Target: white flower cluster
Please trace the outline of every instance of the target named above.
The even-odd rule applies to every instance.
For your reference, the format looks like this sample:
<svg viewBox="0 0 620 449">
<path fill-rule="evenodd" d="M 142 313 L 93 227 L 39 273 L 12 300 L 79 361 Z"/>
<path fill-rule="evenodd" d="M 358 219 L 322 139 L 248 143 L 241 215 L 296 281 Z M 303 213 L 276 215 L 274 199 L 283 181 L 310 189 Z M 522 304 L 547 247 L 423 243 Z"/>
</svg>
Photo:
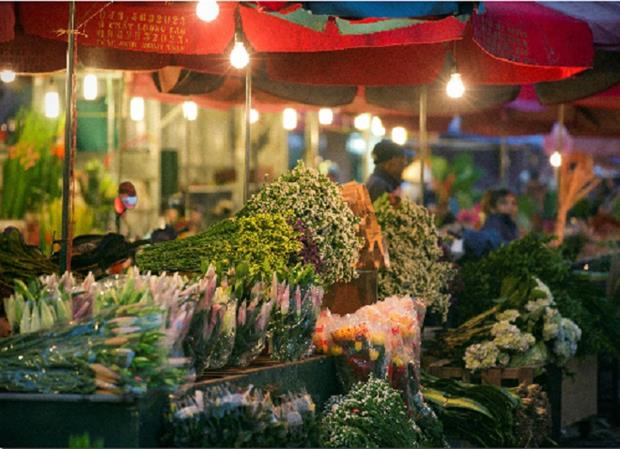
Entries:
<svg viewBox="0 0 620 449">
<path fill-rule="evenodd" d="M 527 332 L 523 332 L 515 325 L 507 321 L 499 321 L 491 328 L 491 335 L 494 337 L 493 342 L 498 348 L 518 351 L 519 352 L 526 352 L 536 341 L 533 335 Z"/>
<path fill-rule="evenodd" d="M 313 239 L 317 246 L 323 268 L 319 274 L 327 287 L 336 282 L 346 282 L 356 277 L 355 266 L 358 260 L 362 242 L 357 236 L 358 219 L 345 202 L 337 185 L 314 169 L 308 168 L 300 161 L 292 171 L 265 186 L 247 202 L 241 214 L 268 213 L 292 214 L 293 220 L 299 220 L 311 231 Z"/>
<path fill-rule="evenodd" d="M 482 343 L 470 345 L 466 350 L 464 358 L 466 368 L 474 371 L 476 370 L 494 367 L 497 365 L 500 352 L 497 346 L 492 342 L 488 341 Z"/>
<path fill-rule="evenodd" d="M 375 201 L 375 211 L 384 236 L 389 246 L 390 266 L 379 271 L 378 276 L 379 297 L 398 296 L 410 296 L 423 299 L 429 308 L 439 312 L 446 319 L 450 303 L 450 296 L 447 292 L 448 284 L 454 276 L 455 272 L 452 264 L 440 260 L 443 254 L 432 214 L 424 207 L 406 200 L 401 200 L 399 205 L 393 206 L 385 196 Z"/>
<path fill-rule="evenodd" d="M 507 309 L 495 315 L 496 322 L 491 325 L 488 340 L 468 346 L 463 359 L 467 369 L 476 370 L 500 366 L 509 366 L 512 355 L 525 354 L 534 349 L 537 339 L 532 333 L 523 330 L 517 325 L 521 325 L 529 330 L 542 329 L 542 335 L 538 335 L 538 339 L 547 344 L 557 364 L 563 365 L 576 354 L 578 341 L 581 337 L 581 330 L 571 319 L 563 318 L 557 309 L 551 293 L 546 285 L 536 278 L 536 285 L 532 293 L 535 298 L 526 302 L 522 311 L 515 309 Z"/>
</svg>

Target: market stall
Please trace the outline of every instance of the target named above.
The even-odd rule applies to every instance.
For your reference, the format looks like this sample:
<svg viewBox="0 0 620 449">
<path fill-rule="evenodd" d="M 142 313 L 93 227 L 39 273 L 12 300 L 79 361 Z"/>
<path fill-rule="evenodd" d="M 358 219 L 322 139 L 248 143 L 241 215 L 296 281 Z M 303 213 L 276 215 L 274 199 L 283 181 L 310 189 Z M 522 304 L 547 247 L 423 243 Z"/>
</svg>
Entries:
<svg viewBox="0 0 620 449">
<path fill-rule="evenodd" d="M 0 423 L 10 431 L 0 434 L 0 446 L 52 445 L 256 447 L 302 446 L 341 447 L 442 447 L 460 443 L 491 447 L 537 446 L 547 444 L 552 422 L 566 417 L 553 386 L 576 355 L 608 351 L 618 354 L 618 313 L 571 270 L 561 251 L 530 235 L 459 269 L 445 256 L 433 216 L 425 207 L 385 195 L 371 206 L 361 185 L 341 189 L 326 176 L 302 164 L 259 189 L 236 214 L 190 237 L 125 249 L 135 266 L 116 277 L 101 273 L 63 273 L 47 256 L 24 245 L 16 232 L 1 236 L 0 257 L 13 262 L 0 265 L 0 286 L 11 335 L 0 339 Z M 592 35 L 587 24 L 537 4 L 527 5 L 523 16 L 509 14 L 517 5 L 488 4 L 488 12 L 476 11 L 466 24 L 450 14 L 437 20 L 399 19 L 349 19 L 309 13 L 297 4 L 277 11 L 244 4 L 222 4 L 218 21 L 204 25 L 195 18 L 194 5 L 158 4 L 137 5 L 80 3 L 69 17 L 64 4 L 51 5 L 44 15 L 30 3 L 0 6 L 7 13 L 0 25 L 0 57 L 13 64 L 28 63 L 18 51 L 27 42 L 46 42 L 51 51 L 44 66 L 17 66 L 21 72 L 63 69 L 67 32 L 78 49 L 68 53 L 92 67 L 159 70 L 152 76 L 161 93 L 245 103 L 245 197 L 248 193 L 251 99 L 325 105 L 355 103 L 421 115 L 420 130 L 426 129 L 426 112 L 447 109 L 442 99 L 428 101 L 429 86 L 443 70 L 447 55 L 464 74 L 483 86 L 461 110 L 494 106 L 514 99 L 519 89 L 509 84 L 558 80 L 582 72 L 592 65 Z M 351 285 L 362 267 L 376 271 L 377 289 L 369 288 L 367 299 L 341 315 L 326 308 L 325 293 L 338 284 Z M 103 29 L 160 21 L 171 23 L 165 42 L 152 45 L 143 37 L 108 34 Z M 497 46 L 493 30 L 505 27 L 539 44 L 542 35 L 553 34 L 553 50 L 541 45 L 526 55 L 515 41 L 512 47 Z M 226 50 L 244 43 L 252 48 L 252 70 L 231 74 Z M 443 328 L 434 341 L 422 339 L 424 322 L 431 319 Z M 65 158 L 65 197 L 68 191 L 71 164 Z M 66 156 L 73 146 L 69 112 Z M 531 17 L 545 17 L 544 27 L 531 27 Z M 349 301 L 342 292 L 330 305 Z M 78 22 L 62 34 L 68 18 Z M 369 70 L 359 60 L 377 62 Z M 385 74 L 386 65 L 403 68 Z M 428 71 L 412 70 L 424 62 Z M 567 35 L 548 33 L 563 28 Z M 565 45 L 569 35 L 576 45 Z"/>
</svg>

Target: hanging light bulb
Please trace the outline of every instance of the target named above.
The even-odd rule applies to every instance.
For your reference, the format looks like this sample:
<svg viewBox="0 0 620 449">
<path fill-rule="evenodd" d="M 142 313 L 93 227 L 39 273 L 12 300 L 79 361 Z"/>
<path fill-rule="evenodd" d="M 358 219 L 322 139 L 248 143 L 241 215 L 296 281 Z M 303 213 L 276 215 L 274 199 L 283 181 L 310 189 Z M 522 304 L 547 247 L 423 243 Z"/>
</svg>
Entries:
<svg viewBox="0 0 620 449">
<path fill-rule="evenodd" d="M 561 167 L 562 163 L 562 156 L 560 152 L 556 150 L 552 154 L 549 159 L 550 165 L 555 168 L 557 168 Z"/>
<path fill-rule="evenodd" d="M 193 101 L 184 101 L 182 106 L 183 110 L 183 117 L 189 121 L 194 121 L 197 119 L 198 113 L 198 105 Z"/>
<path fill-rule="evenodd" d="M 0 80 L 5 83 L 9 83 L 13 82 L 16 78 L 16 74 L 14 71 L 10 70 L 4 70 L 0 71 Z"/>
<path fill-rule="evenodd" d="M 259 112 L 255 109 L 252 108 L 250 111 L 250 123 L 253 124 L 257 123 L 260 117 L 260 116 Z"/>
<path fill-rule="evenodd" d="M 130 101 L 130 117 L 132 121 L 140 121 L 144 120 L 145 112 L 145 102 L 143 97 L 133 97 Z"/>
<path fill-rule="evenodd" d="M 230 54 L 230 62 L 233 67 L 237 69 L 243 69 L 249 64 L 250 58 L 249 54 L 243 42 L 240 40 L 235 39 L 235 43 L 233 48 Z"/>
<path fill-rule="evenodd" d="M 454 71 L 451 75 L 449 80 L 446 86 L 446 91 L 447 95 L 451 98 L 460 98 L 464 95 L 465 91 L 465 87 L 461 77 L 460 73 Z"/>
<path fill-rule="evenodd" d="M 369 113 L 364 113 L 355 117 L 354 121 L 354 125 L 356 129 L 361 130 L 366 130 L 370 128 L 371 122 L 371 117 Z"/>
<path fill-rule="evenodd" d="M 373 135 L 380 137 L 385 135 L 386 131 L 384 127 L 380 118 L 376 116 L 372 118 L 370 128 Z"/>
<path fill-rule="evenodd" d="M 196 14 L 201 21 L 208 22 L 212 22 L 218 17 L 219 13 L 219 6 L 216 0 L 198 0 L 196 7 Z"/>
<path fill-rule="evenodd" d="M 284 129 L 289 130 L 294 130 L 297 126 L 297 113 L 295 109 L 290 108 L 286 108 L 283 112 L 283 125 Z"/>
<path fill-rule="evenodd" d="M 391 140 L 396 143 L 400 145 L 404 145 L 407 141 L 407 130 L 403 127 L 397 126 L 392 129 L 391 134 Z"/>
<path fill-rule="evenodd" d="M 320 124 L 323 125 L 330 125 L 333 123 L 334 115 L 332 109 L 328 108 L 321 108 L 318 113 L 318 119 Z"/>
<path fill-rule="evenodd" d="M 44 113 L 47 118 L 58 118 L 60 114 L 60 99 L 59 94 L 51 81 L 50 86 L 46 92 L 44 98 Z"/>
<path fill-rule="evenodd" d="M 98 93 L 98 83 L 97 76 L 93 74 L 89 74 L 84 77 L 83 86 L 83 95 L 86 100 L 96 100 Z"/>
</svg>

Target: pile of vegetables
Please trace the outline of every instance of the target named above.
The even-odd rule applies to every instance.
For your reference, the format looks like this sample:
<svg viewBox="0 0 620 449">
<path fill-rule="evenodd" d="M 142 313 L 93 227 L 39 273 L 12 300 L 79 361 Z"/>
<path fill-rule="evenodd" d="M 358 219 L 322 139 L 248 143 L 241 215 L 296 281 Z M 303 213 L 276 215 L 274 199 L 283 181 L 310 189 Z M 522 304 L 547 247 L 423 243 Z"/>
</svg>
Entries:
<svg viewBox="0 0 620 449">
<path fill-rule="evenodd" d="M 249 200 L 239 214 L 247 218 L 260 213 L 290 215 L 293 223 L 302 233 L 304 241 L 316 247 L 316 251 L 304 250 L 304 260 L 308 263 L 312 263 L 325 286 L 338 282 L 348 282 L 356 276 L 355 268 L 362 242 L 357 236 L 357 225 L 359 220 L 344 201 L 338 188 L 331 180 L 317 171 L 306 167 L 301 161 L 293 170 L 265 186 Z"/>
<path fill-rule="evenodd" d="M 442 334 L 438 344 L 439 350 L 454 358 L 462 357 L 467 369 L 476 370 L 497 367 L 543 366 L 551 362 L 560 367 L 575 355 L 582 332 L 575 323 L 558 312 L 553 296 L 546 285 L 535 277 L 517 278 L 509 277 L 504 280 L 501 295 L 494 306 L 456 328 L 447 330 Z"/>
<path fill-rule="evenodd" d="M 464 440 L 479 447 L 538 447 L 548 441 L 551 429 L 550 406 L 546 395 L 538 384 L 522 385 L 510 389 L 488 385 L 471 384 L 449 379 L 439 379 L 424 373 L 422 377 L 423 386 L 422 391 L 425 398 L 436 412 L 443 425 L 446 436 L 451 439 Z"/>
<path fill-rule="evenodd" d="M 306 392 L 290 393 L 272 398 L 270 394 L 251 387 L 242 389 L 223 386 L 205 390 L 197 389 L 184 395 L 172 402 L 170 411 L 167 416 L 168 430 L 164 442 L 167 446 L 180 447 L 316 447 L 316 428 L 315 405 L 312 399 Z"/>
<path fill-rule="evenodd" d="M 0 298 L 4 298 L 12 294 L 15 280 L 26 282 L 30 279 L 46 274 L 50 274 L 57 270 L 57 267 L 35 247 L 26 244 L 17 230 L 10 230 L 0 234 Z"/>
<path fill-rule="evenodd" d="M 422 379 L 423 386 L 422 391 L 425 398 L 437 414 L 448 438 L 465 440 L 479 447 L 516 447 L 516 441 L 514 416 L 519 406 L 519 398 L 505 389 L 489 385 L 475 385 L 447 379 L 438 379 L 425 374 Z"/>
<path fill-rule="evenodd" d="M 450 304 L 450 296 L 448 292 L 448 285 L 455 273 L 451 263 L 441 260 L 443 255 L 433 217 L 426 208 L 406 200 L 393 204 L 387 194 L 376 200 L 374 205 L 377 218 L 390 249 L 390 266 L 382 268 L 378 274 L 379 297 L 400 296 L 410 296 L 423 299 L 429 309 L 438 312 L 445 321 Z"/>
<path fill-rule="evenodd" d="M 452 308 L 455 323 L 460 324 L 494 306 L 494 302 L 501 294 L 502 281 L 508 277 L 526 277 L 535 276 L 548 286 L 559 312 L 562 316 L 571 320 L 582 330 L 582 338 L 580 342 L 578 355 L 595 353 L 616 355 L 620 354 L 620 313 L 605 298 L 605 294 L 601 289 L 571 272 L 569 262 L 563 258 L 561 250 L 550 246 L 551 238 L 536 234 L 530 234 L 523 238 L 501 247 L 478 261 L 465 263 L 461 271 L 462 290 L 455 294 L 457 301 Z"/>
</svg>

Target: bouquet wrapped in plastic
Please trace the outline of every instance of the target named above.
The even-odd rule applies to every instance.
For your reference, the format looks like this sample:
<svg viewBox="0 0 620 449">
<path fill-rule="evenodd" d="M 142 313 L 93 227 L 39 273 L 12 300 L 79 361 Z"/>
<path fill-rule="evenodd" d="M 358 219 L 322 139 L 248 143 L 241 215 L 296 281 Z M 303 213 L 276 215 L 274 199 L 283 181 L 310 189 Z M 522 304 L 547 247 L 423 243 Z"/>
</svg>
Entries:
<svg viewBox="0 0 620 449">
<path fill-rule="evenodd" d="M 204 390 L 198 389 L 187 393 L 172 402 L 170 411 L 167 416 L 168 432 L 163 442 L 166 446 L 185 447 L 316 447 L 315 404 L 306 392 L 290 393 L 272 399 L 271 395 L 251 386 L 241 389 L 230 386 L 221 386 Z"/>
<path fill-rule="evenodd" d="M 234 348 L 229 361 L 231 365 L 244 367 L 250 364 L 264 350 L 267 333 L 268 325 L 274 301 L 269 296 L 269 292 L 266 288 L 263 283 L 257 283 L 252 289 L 250 299 L 243 300 L 239 302 L 237 309 L 236 331 Z"/>
<path fill-rule="evenodd" d="M 418 374 L 419 366 L 422 321 L 424 317 L 425 308 L 423 302 L 406 297 L 390 297 L 385 300 L 362 308 L 353 314 L 342 316 L 325 311 L 321 314 L 316 327 L 314 338 L 315 345 L 320 352 L 336 355 L 342 355 L 338 362 L 338 372 L 345 388 L 350 388 L 356 381 L 368 379 L 372 373 L 375 377 L 389 379 L 393 386 L 404 391 L 407 375 L 407 363 L 413 362 Z"/>
<path fill-rule="evenodd" d="M 299 285 L 292 287 L 285 282 L 279 283 L 274 274 L 271 290 L 271 297 L 274 301 L 274 306 L 269 327 L 271 336 L 271 349 L 273 358 L 286 361 L 297 360 L 309 353 L 312 345 L 312 337 L 324 293 L 322 288 L 310 285 L 303 290 Z"/>
<path fill-rule="evenodd" d="M 217 287 L 217 276 L 214 269 L 210 268 L 205 276 L 195 288 L 198 295 L 198 301 L 190 323 L 188 332 L 184 342 L 184 348 L 187 354 L 191 356 L 198 375 L 208 369 L 218 369 L 226 365 L 234 347 L 236 326 L 236 301 L 231 295 L 231 288 L 224 282 Z"/>
</svg>

